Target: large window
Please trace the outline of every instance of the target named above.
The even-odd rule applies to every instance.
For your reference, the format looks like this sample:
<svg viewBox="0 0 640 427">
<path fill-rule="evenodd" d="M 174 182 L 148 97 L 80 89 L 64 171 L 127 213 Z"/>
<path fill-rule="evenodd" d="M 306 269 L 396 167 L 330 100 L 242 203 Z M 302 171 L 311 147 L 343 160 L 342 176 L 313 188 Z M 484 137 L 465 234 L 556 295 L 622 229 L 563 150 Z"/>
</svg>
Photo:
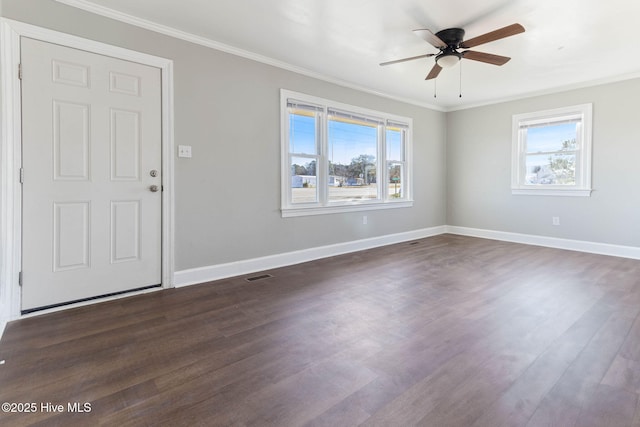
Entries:
<svg viewBox="0 0 640 427">
<path fill-rule="evenodd" d="M 519 194 L 589 196 L 591 192 L 591 127 L 592 107 L 590 103 L 576 106 L 539 112 L 513 115 L 512 193 Z"/>
<path fill-rule="evenodd" d="M 410 179 L 411 119 L 343 104 L 282 89 L 282 216 L 310 215 L 348 211 L 400 207 L 412 206 Z"/>
</svg>

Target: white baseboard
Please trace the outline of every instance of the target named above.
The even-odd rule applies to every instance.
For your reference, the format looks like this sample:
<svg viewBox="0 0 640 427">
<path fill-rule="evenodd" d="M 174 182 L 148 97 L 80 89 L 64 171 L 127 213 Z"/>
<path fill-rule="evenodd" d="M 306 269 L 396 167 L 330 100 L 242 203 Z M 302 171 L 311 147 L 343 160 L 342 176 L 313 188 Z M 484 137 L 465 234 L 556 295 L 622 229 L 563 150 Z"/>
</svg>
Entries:
<svg viewBox="0 0 640 427">
<path fill-rule="evenodd" d="M 174 275 L 174 287 L 182 287 L 271 269 L 362 250 L 434 236 L 446 233 L 539 246 L 634 259 L 640 260 L 640 247 L 625 246 L 517 233 L 453 226 L 438 226 L 429 228 L 313 248 L 269 256 L 204 267 L 178 271 Z M 9 320 L 4 311 L 0 310 L 0 339 Z M 74 306 L 65 306 L 53 310 L 61 310 Z M 82 303 L 89 304 L 93 302 Z"/>
<path fill-rule="evenodd" d="M 481 229 L 453 226 L 446 226 L 447 232 L 453 234 L 519 243 L 561 249 L 612 256 L 635 259 L 640 259 L 640 247 L 636 247 L 593 242 L 524 234 Z"/>
<path fill-rule="evenodd" d="M 174 287 L 181 287 L 282 267 L 338 255 L 437 235 L 446 233 L 540 246 L 634 259 L 640 259 L 640 247 L 635 247 L 524 234 L 455 226 L 439 226 L 430 228 L 325 246 L 246 260 L 179 271 L 174 274 Z"/>
<path fill-rule="evenodd" d="M 287 266 L 342 254 L 364 250 L 387 245 L 438 235 L 446 232 L 446 226 L 439 226 L 407 232 L 324 246 L 263 257 L 210 266 L 179 271 L 174 272 L 174 287 L 181 287 L 231 277 Z"/>
</svg>

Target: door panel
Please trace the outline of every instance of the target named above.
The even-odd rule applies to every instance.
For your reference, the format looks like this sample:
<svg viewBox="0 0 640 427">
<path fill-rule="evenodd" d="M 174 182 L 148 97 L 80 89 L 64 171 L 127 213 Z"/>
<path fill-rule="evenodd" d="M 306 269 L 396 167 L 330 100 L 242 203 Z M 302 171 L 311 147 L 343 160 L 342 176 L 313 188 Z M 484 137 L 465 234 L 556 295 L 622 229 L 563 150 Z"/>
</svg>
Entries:
<svg viewBox="0 0 640 427">
<path fill-rule="evenodd" d="M 90 258 L 90 202 L 72 202 L 62 203 L 54 202 L 53 255 L 54 261 L 53 272 L 77 269 L 90 268 L 89 262 Z"/>
<path fill-rule="evenodd" d="M 111 179 L 114 181 L 138 181 L 140 178 L 140 123 L 139 112 L 133 111 L 127 111 L 112 109 L 111 114 Z"/>
<path fill-rule="evenodd" d="M 161 186 L 161 102 L 160 69 L 31 39 L 23 38 L 21 43 L 23 130 L 23 164 L 22 309 L 27 310 L 154 285 L 161 284 L 161 191 L 150 192 L 151 185 Z M 151 170 L 159 171 L 153 177 Z"/>
<path fill-rule="evenodd" d="M 90 159 L 89 152 L 90 148 L 89 143 L 89 105 L 71 103 L 53 99 L 53 154 L 54 180 L 89 180 L 89 163 Z"/>
<path fill-rule="evenodd" d="M 140 204 L 139 200 L 131 201 L 111 201 L 111 262 L 114 263 L 130 261 L 136 261 L 140 259 L 140 242 L 142 238 L 140 234 L 141 227 Z"/>
</svg>

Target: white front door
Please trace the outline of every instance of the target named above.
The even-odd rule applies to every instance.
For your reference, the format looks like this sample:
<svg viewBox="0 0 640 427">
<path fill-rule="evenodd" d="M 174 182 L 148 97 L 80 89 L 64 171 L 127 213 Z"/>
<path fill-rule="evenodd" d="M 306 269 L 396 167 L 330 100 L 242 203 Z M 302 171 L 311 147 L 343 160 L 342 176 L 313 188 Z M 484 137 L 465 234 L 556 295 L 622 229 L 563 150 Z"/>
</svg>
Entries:
<svg viewBox="0 0 640 427">
<path fill-rule="evenodd" d="M 157 68 L 23 37 L 21 44 L 22 88 L 22 138 L 23 195 L 22 242 L 22 311 L 26 311 L 161 284 L 161 164 L 161 71 Z"/>
</svg>

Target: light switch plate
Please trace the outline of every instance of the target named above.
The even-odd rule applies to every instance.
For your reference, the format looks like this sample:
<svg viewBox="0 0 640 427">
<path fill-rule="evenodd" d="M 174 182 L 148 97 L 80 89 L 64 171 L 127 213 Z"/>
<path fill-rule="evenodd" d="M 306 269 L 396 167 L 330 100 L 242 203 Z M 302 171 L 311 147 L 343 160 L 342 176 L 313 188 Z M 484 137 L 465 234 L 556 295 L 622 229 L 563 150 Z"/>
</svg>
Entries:
<svg viewBox="0 0 640 427">
<path fill-rule="evenodd" d="M 178 157 L 187 158 L 191 158 L 192 156 L 192 148 L 191 146 L 183 145 L 179 145 L 178 148 Z"/>
</svg>

